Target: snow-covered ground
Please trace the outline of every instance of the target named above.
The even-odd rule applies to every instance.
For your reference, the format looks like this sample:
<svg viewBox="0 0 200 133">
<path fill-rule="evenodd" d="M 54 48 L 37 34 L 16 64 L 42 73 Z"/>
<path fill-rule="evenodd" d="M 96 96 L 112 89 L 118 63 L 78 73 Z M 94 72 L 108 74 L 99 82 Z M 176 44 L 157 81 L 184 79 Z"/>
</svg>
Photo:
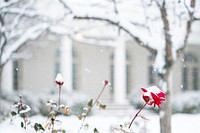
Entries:
<svg viewBox="0 0 200 133">
<path fill-rule="evenodd" d="M 124 123 L 130 121 L 131 117 L 129 116 L 124 117 L 122 116 L 106 116 L 96 115 L 87 118 L 85 122 L 89 124 L 89 128 L 88 130 L 84 130 L 81 132 L 89 133 L 93 133 L 94 126 L 98 129 L 100 133 L 120 133 L 111 129 L 116 126 Z M 172 133 L 196 133 L 200 131 L 200 125 L 199 127 L 200 119 L 200 114 L 176 114 L 172 116 Z M 150 120 L 146 121 L 140 118 L 137 118 L 136 121 L 132 127 L 134 133 L 139 133 L 139 128 L 142 133 L 141 129 L 142 130 L 146 132 L 144 133 L 159 133 L 160 128 L 159 125 L 159 119 L 158 115 L 154 114 L 146 116 L 145 116 Z M 11 124 L 9 119 L 4 122 L 0 124 L 0 133 L 33 133 L 34 131 L 33 129 L 29 127 L 25 130 L 20 127 L 20 119 L 15 119 L 13 123 L 12 122 Z M 72 133 L 77 132 L 81 124 L 81 123 L 76 116 L 67 116 L 69 117 L 62 116 L 58 116 L 57 119 L 61 120 L 63 124 L 58 124 L 57 126 L 63 127 L 66 131 L 66 133 Z M 45 122 L 46 118 L 45 118 L 41 116 L 33 116 L 35 117 L 31 117 L 31 119 L 32 123 L 37 122 Z"/>
</svg>

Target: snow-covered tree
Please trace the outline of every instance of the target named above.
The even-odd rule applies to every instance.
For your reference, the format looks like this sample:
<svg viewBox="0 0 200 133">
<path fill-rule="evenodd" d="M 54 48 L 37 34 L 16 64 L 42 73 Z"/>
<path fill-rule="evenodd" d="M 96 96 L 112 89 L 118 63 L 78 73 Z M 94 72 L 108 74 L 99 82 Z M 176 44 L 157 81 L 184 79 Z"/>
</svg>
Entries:
<svg viewBox="0 0 200 133">
<path fill-rule="evenodd" d="M 23 54 L 19 54 L 19 49 L 28 44 L 27 42 L 33 40 L 35 40 L 41 36 L 44 32 L 48 32 L 48 31 L 56 33 L 55 32 L 55 26 L 63 19 L 65 15 L 68 15 L 65 13 L 60 13 L 59 17 L 54 15 L 58 12 L 55 11 L 58 9 L 52 10 L 54 11 L 49 11 L 50 1 L 47 3 L 43 1 L 37 0 L 0 0 L 0 92 L 1 90 L 1 81 L 3 68 L 7 62 L 11 59 L 16 58 L 23 58 Z M 57 5 L 62 5 L 54 0 L 54 7 L 57 3 Z"/>
<path fill-rule="evenodd" d="M 59 0 L 63 5 L 66 11 L 70 12 L 75 20 L 95 20 L 105 22 L 115 26 L 119 28 L 119 33 L 126 33 L 130 35 L 139 45 L 146 48 L 151 52 L 156 55 L 154 66 L 159 74 L 160 78 L 159 86 L 165 91 L 167 95 L 167 99 L 164 106 L 162 106 L 162 110 L 160 113 L 161 133 L 171 133 L 171 94 L 172 88 L 169 88 L 169 83 L 168 81 L 170 73 L 177 58 L 183 53 L 185 48 L 187 44 L 193 22 L 200 19 L 200 1 L 196 0 L 94 0 L 81 1 L 79 0 Z"/>
</svg>

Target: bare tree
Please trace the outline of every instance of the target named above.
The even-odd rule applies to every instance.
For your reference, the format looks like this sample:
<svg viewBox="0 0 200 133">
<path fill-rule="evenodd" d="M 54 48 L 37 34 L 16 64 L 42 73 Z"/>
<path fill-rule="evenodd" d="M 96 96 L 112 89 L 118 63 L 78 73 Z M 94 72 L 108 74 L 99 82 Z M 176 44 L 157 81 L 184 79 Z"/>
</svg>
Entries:
<svg viewBox="0 0 200 133">
<path fill-rule="evenodd" d="M 107 0 L 99 2 L 92 2 L 79 7 L 78 9 L 82 11 L 81 13 L 77 11 L 77 6 L 75 2 L 73 2 L 62 0 L 58 0 L 62 3 L 66 10 L 70 11 L 71 14 L 75 20 L 95 20 L 105 22 L 117 27 L 119 28 L 119 32 L 124 32 L 128 34 L 141 46 L 147 48 L 151 52 L 156 55 L 155 67 L 156 67 L 159 74 L 160 78 L 159 86 L 165 91 L 167 95 L 167 99 L 161 109 L 160 114 L 161 133 L 171 133 L 171 93 L 172 89 L 169 89 L 169 84 L 168 80 L 174 64 L 179 56 L 183 53 L 188 41 L 189 36 L 191 32 L 191 26 L 194 21 L 199 20 L 198 16 L 198 12 L 199 8 L 196 4 L 196 0 L 176 0 L 178 1 L 170 0 L 143 0 L 137 1 L 129 0 L 125 1 L 119 0 Z M 140 21 L 136 21 L 142 17 L 144 18 Z M 138 13 L 139 11 L 143 13 L 141 14 Z M 75 9 L 72 8 L 76 5 Z M 138 30 L 142 31 L 141 34 Z M 162 60 L 158 61 L 158 58 Z M 178 32 L 179 35 L 177 35 L 177 30 Z M 141 16 L 136 16 L 139 14 Z M 137 13 L 134 11 L 138 11 Z"/>
</svg>

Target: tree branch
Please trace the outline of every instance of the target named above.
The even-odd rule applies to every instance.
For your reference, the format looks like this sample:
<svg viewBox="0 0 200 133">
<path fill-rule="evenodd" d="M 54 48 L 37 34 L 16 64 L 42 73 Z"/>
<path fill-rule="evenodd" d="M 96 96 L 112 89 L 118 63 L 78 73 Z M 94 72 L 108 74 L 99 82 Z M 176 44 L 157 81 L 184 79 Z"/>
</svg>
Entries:
<svg viewBox="0 0 200 133">
<path fill-rule="evenodd" d="M 184 42 L 182 47 L 176 51 L 177 53 L 177 57 L 181 56 L 184 51 L 186 46 L 188 42 L 189 35 L 191 32 L 191 26 L 194 21 L 195 20 L 193 16 L 194 14 L 194 12 L 190 12 L 189 8 L 188 7 L 184 1 L 185 8 L 187 9 L 189 16 L 189 20 L 187 21 L 186 30 L 185 37 L 184 38 Z M 195 2 L 196 4 L 195 0 L 191 0 L 191 4 L 190 4 L 193 9 L 195 6 Z"/>
<path fill-rule="evenodd" d="M 0 35 L 0 66 L 1 64 L 1 60 L 5 46 L 6 46 L 7 40 L 6 36 L 4 32 L 1 32 Z M 0 13 L 0 22 L 2 27 L 4 27 L 4 23 L 5 25 L 3 17 L 2 17 Z"/>
<path fill-rule="evenodd" d="M 94 20 L 107 22 L 113 25 L 113 26 L 117 26 L 120 30 L 122 30 L 132 37 L 140 46 L 144 47 L 154 54 L 157 54 L 157 50 L 154 49 L 148 46 L 148 44 L 143 44 L 145 43 L 141 40 L 140 39 L 140 38 L 132 34 L 129 30 L 130 29 L 127 29 L 121 25 L 120 24 L 119 22 L 116 22 L 106 18 L 93 17 L 85 16 L 74 16 L 74 19 L 77 19 L 82 20 L 80 19 L 90 20 L 90 19 Z"/>
<path fill-rule="evenodd" d="M 117 8 L 117 4 L 116 0 L 112 0 L 114 7 L 114 11 L 117 15 L 119 13 Z"/>
<path fill-rule="evenodd" d="M 12 0 L 8 2 L 5 2 L 1 3 L 0 7 L 0 11 L 1 10 L 5 8 L 7 8 L 14 5 L 15 4 L 19 2 L 19 0 Z"/>
<path fill-rule="evenodd" d="M 15 52 L 28 42 L 30 40 L 34 40 L 38 38 L 49 26 L 49 24 L 48 26 L 45 22 L 44 24 L 38 24 L 30 28 L 17 40 L 13 43 L 8 46 L 10 46 L 8 51 L 5 51 L 3 55 L 2 55 L 0 67 L 7 63 L 10 58 L 11 58 L 13 53 Z"/>
<path fill-rule="evenodd" d="M 2 13 L 14 15 L 19 15 L 19 14 L 24 17 L 30 18 L 34 19 L 32 18 L 35 18 L 39 19 L 43 21 L 47 21 L 51 20 L 47 17 L 41 14 L 36 12 L 29 9 L 28 8 L 25 12 L 23 9 L 19 8 L 11 8 L 7 9 L 2 9 L 1 12 Z"/>
<path fill-rule="evenodd" d="M 64 8 L 69 10 L 69 14 L 72 14 L 73 12 L 71 8 L 66 4 L 67 3 L 62 0 L 58 0 L 64 7 Z"/>
</svg>

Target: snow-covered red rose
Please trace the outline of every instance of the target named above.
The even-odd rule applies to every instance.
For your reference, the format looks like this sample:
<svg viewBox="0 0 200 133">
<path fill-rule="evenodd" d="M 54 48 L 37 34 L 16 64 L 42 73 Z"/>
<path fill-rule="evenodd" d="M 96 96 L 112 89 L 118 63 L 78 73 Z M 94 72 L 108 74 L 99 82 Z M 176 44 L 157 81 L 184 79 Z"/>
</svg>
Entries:
<svg viewBox="0 0 200 133">
<path fill-rule="evenodd" d="M 104 85 L 108 85 L 109 83 L 109 81 L 108 80 L 104 80 L 103 83 Z"/>
<path fill-rule="evenodd" d="M 149 105 L 153 105 L 153 103 L 155 108 L 156 104 L 159 108 L 160 106 L 160 104 L 165 100 L 166 96 L 166 94 L 157 87 L 155 86 L 151 86 L 153 87 L 145 88 L 141 88 L 141 89 L 143 92 L 143 96 L 142 96 L 145 102 L 149 104 Z"/>
<path fill-rule="evenodd" d="M 55 80 L 56 84 L 60 86 L 63 85 L 64 81 L 64 80 L 61 74 L 59 73 L 58 73 Z"/>
</svg>

